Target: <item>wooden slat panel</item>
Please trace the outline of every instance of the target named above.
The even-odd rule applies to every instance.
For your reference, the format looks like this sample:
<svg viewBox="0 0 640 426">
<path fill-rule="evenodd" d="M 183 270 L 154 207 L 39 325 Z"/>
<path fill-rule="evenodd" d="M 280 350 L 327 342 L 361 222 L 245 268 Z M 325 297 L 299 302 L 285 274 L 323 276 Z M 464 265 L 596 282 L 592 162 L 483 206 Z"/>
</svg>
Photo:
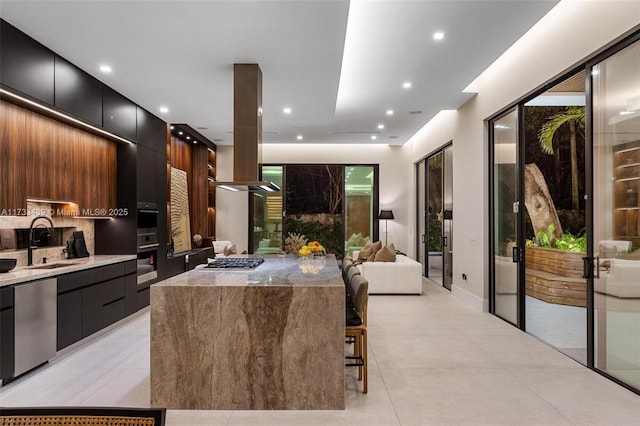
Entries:
<svg viewBox="0 0 640 426">
<path fill-rule="evenodd" d="M 25 164 L 26 152 L 24 148 L 24 139 L 26 120 L 25 110 L 9 103 L 0 100 L 0 181 L 3 182 L 3 187 L 0 193 L 0 210 L 5 209 L 26 209 L 26 188 L 24 184 L 26 177 L 26 167 L 15 167 L 15 164 Z"/>
<path fill-rule="evenodd" d="M 583 253 L 576 253 L 559 250 L 533 247 L 525 247 L 525 264 L 527 269 L 532 269 L 551 273 L 563 276 L 570 277 L 581 278 L 583 274 L 583 263 L 582 258 L 586 255 Z"/>
<path fill-rule="evenodd" d="M 208 187 L 207 172 L 208 156 L 206 147 L 202 145 L 192 146 L 192 183 L 190 197 L 190 205 L 191 229 L 192 235 L 199 234 L 205 239 L 208 235 L 207 212 L 208 202 Z"/>
<path fill-rule="evenodd" d="M 26 204 L 25 199 L 29 197 L 56 200 L 74 201 L 80 203 L 79 207 L 92 209 L 116 207 L 116 164 L 117 148 L 115 143 L 6 102 L 1 103 L 3 130 L 0 146 L 3 155 L 0 161 L 0 174 L 7 173 L 10 191 L 3 191 L 0 200 L 8 205 Z"/>
<path fill-rule="evenodd" d="M 549 303 L 553 303 L 574 306 L 586 307 L 586 280 L 561 276 L 543 272 L 527 270 L 525 283 L 526 289 L 526 294 Z"/>
</svg>

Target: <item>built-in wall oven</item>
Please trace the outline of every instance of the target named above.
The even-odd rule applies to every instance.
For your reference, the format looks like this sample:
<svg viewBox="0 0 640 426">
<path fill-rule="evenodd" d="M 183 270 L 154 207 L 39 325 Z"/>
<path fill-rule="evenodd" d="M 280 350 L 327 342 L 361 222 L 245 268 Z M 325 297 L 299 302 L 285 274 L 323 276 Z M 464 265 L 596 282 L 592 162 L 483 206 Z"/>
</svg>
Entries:
<svg viewBox="0 0 640 426">
<path fill-rule="evenodd" d="M 137 280 L 139 285 L 155 279 L 157 279 L 157 255 L 159 246 L 157 232 L 157 226 L 159 211 L 155 203 L 138 202 L 137 207 Z"/>
</svg>

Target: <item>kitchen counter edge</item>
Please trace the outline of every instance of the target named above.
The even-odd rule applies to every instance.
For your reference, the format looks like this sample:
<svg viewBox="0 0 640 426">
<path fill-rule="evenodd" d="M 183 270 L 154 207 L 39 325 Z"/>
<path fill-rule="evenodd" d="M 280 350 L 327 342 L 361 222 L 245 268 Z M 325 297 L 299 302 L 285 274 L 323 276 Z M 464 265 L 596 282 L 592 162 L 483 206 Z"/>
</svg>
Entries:
<svg viewBox="0 0 640 426">
<path fill-rule="evenodd" d="M 54 262 L 50 264 L 63 263 L 73 263 L 72 265 L 51 269 L 34 269 L 31 267 L 19 267 L 7 273 L 0 273 L 0 287 L 25 283 L 36 280 L 59 276 L 65 274 L 103 266 L 137 259 L 137 255 L 94 255 L 84 258 L 67 259 Z M 40 264 L 34 266 L 41 266 Z"/>
</svg>

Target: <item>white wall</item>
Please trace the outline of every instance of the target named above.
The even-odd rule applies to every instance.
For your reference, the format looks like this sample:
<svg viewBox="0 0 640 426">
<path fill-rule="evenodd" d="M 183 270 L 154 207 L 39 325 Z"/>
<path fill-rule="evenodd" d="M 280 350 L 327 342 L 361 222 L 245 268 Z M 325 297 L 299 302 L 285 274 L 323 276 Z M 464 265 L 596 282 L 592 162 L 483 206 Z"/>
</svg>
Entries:
<svg viewBox="0 0 640 426">
<path fill-rule="evenodd" d="M 479 309 L 488 309 L 488 166 L 488 143 L 484 120 L 539 86 L 584 60 L 588 56 L 640 24 L 640 1 L 565 1 L 557 6 L 500 58 L 475 82 L 474 87 L 478 94 L 457 111 L 455 115 L 447 113 L 436 117 L 406 144 L 412 155 L 410 162 L 416 161 L 448 140 L 453 140 L 454 198 L 454 248 L 453 293 Z M 467 282 L 461 279 L 462 272 L 468 276 Z"/>
<path fill-rule="evenodd" d="M 248 249 L 248 192 L 236 192 L 220 189 L 216 189 L 216 240 L 226 240 L 231 241 L 236 245 L 238 254 Z M 233 181 L 233 146 L 218 146 L 216 154 L 216 166 L 217 180 L 224 181 Z"/>
</svg>

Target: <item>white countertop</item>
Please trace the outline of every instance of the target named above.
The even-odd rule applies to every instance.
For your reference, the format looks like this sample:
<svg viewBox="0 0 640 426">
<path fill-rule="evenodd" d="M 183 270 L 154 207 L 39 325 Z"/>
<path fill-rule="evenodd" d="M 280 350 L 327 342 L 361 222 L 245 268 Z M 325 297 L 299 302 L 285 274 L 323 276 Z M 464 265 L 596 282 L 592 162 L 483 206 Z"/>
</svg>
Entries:
<svg viewBox="0 0 640 426">
<path fill-rule="evenodd" d="M 66 264 L 67 266 L 48 269 L 37 269 L 44 264 L 39 264 L 32 267 L 18 267 L 6 273 L 0 273 L 0 287 L 51 277 L 92 268 L 136 259 L 137 255 L 95 255 L 84 258 L 68 259 L 48 263 L 47 265 L 62 264 Z"/>
</svg>

